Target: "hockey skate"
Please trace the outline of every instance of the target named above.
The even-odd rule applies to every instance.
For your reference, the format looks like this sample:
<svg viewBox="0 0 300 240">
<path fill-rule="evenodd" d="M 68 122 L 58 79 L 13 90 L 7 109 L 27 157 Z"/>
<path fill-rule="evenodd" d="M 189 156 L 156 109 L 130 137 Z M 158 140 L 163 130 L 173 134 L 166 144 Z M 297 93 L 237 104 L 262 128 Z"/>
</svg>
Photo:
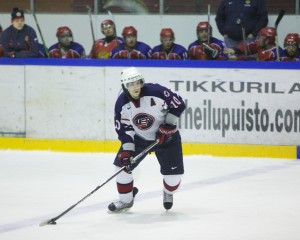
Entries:
<svg viewBox="0 0 300 240">
<path fill-rule="evenodd" d="M 118 212 L 125 211 L 129 209 L 133 206 L 134 202 L 135 195 L 138 193 L 138 188 L 134 187 L 133 190 L 133 200 L 129 203 L 124 203 L 120 201 L 113 202 L 110 204 L 109 204 L 108 208 L 110 211 L 111 212 Z"/>
<path fill-rule="evenodd" d="M 167 192 L 163 191 L 163 204 L 165 209 L 168 210 L 172 208 L 173 204 L 173 194 L 165 193 Z"/>
</svg>

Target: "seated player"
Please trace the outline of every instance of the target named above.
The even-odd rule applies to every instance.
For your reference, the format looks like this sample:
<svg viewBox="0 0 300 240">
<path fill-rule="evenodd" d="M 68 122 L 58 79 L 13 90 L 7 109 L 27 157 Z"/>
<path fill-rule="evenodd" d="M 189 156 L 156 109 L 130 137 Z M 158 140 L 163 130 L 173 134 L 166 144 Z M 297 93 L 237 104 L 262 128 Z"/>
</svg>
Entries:
<svg viewBox="0 0 300 240">
<path fill-rule="evenodd" d="M 151 59 L 172 60 L 186 60 L 187 58 L 187 51 L 184 47 L 180 45 L 175 43 L 175 38 L 173 30 L 170 28 L 163 28 L 160 33 L 160 40 L 161 44 L 153 48 L 152 53 Z"/>
<path fill-rule="evenodd" d="M 284 42 L 284 47 L 283 56 L 279 59 L 282 61 L 295 61 L 299 62 L 300 60 L 300 38 L 298 33 L 290 33 L 286 35 Z"/>
<path fill-rule="evenodd" d="M 89 57 L 93 59 L 105 59 L 109 58 L 110 53 L 112 50 L 114 48 L 119 44 L 123 43 L 123 39 L 121 37 L 117 37 L 116 34 L 116 30 L 115 23 L 111 20 L 104 20 L 101 24 L 101 31 L 105 38 L 102 38 L 95 41 L 92 47 Z"/>
<path fill-rule="evenodd" d="M 73 34 L 70 28 L 66 26 L 58 27 L 56 35 L 58 39 L 58 43 L 57 43 L 53 45 L 49 48 L 49 57 L 52 58 L 85 58 L 85 51 L 82 45 L 78 43 L 73 41 Z"/>
<path fill-rule="evenodd" d="M 227 55 L 224 55 L 223 51 L 225 47 L 224 42 L 216 38 L 212 37 L 212 28 L 209 24 L 208 22 L 199 22 L 196 29 L 197 39 L 197 40 L 191 43 L 188 48 L 188 58 L 191 60 L 223 60 L 227 59 Z"/>
<path fill-rule="evenodd" d="M 113 49 L 110 55 L 110 58 L 117 59 L 149 59 L 151 56 L 152 50 L 148 44 L 138 41 L 137 40 L 137 31 L 133 26 L 129 26 L 124 28 L 122 34 L 124 41 L 124 43 L 120 44 Z"/>
<path fill-rule="evenodd" d="M 245 43 L 245 46 L 243 43 L 234 48 L 228 48 L 223 51 L 228 54 L 237 55 L 237 60 L 246 60 L 269 61 L 275 61 L 277 60 L 277 56 L 275 38 L 275 28 L 271 27 L 265 27 L 260 30 L 256 41 L 250 42 Z M 280 57 L 283 53 L 283 50 L 278 45 Z"/>
</svg>

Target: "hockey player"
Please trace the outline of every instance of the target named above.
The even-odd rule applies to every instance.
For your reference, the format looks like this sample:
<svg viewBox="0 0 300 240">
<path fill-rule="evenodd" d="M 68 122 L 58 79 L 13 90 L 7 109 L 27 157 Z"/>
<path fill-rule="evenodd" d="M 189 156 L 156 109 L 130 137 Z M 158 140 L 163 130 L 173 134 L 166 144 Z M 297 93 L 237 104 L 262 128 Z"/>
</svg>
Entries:
<svg viewBox="0 0 300 240">
<path fill-rule="evenodd" d="M 160 171 L 163 177 L 163 205 L 166 210 L 171 209 L 173 204 L 173 194 L 180 184 L 182 174 L 184 173 L 183 158 L 181 142 L 181 137 L 177 129 L 176 124 L 180 116 L 185 109 L 185 103 L 181 97 L 165 87 L 158 84 L 145 83 L 144 76 L 134 67 L 123 69 L 121 76 L 121 82 L 123 91 L 119 96 L 115 104 L 115 127 L 118 137 L 122 144 L 114 161 L 115 169 L 119 170 L 121 166 L 126 166 L 126 170 L 117 175 L 116 179 L 119 196 L 119 201 L 113 202 L 107 208 L 113 212 L 125 210 L 132 207 L 134 202 L 134 197 L 138 190 L 134 186 L 134 180 L 132 171 L 146 156 L 140 158 L 134 163 L 130 162 L 132 158 L 137 155 L 150 145 L 154 140 L 158 139 L 159 143 L 153 149 L 160 165 Z"/>
<path fill-rule="evenodd" d="M 117 59 L 149 59 L 151 56 L 152 50 L 149 45 L 146 44 L 137 40 L 137 31 L 133 26 L 129 26 L 124 28 L 122 34 L 124 41 L 124 43 L 120 44 L 112 50 L 111 55 L 110 53 L 110 58 Z"/>
<path fill-rule="evenodd" d="M 151 59 L 172 60 L 186 60 L 187 58 L 187 51 L 184 47 L 180 45 L 175 43 L 175 38 L 173 30 L 170 28 L 163 28 L 160 33 L 160 40 L 161 44 L 153 48 L 152 53 Z"/>
<path fill-rule="evenodd" d="M 227 59 L 227 56 L 223 54 L 223 51 L 225 47 L 224 43 L 220 40 L 213 37 L 212 36 L 212 28 L 209 24 L 208 22 L 199 22 L 196 29 L 197 39 L 197 40 L 190 44 L 188 48 L 188 55 L 190 60 L 223 60 Z"/>
<path fill-rule="evenodd" d="M 246 47 L 246 50 L 243 43 L 234 48 L 228 48 L 223 51 L 226 53 L 232 55 L 238 55 L 236 60 L 246 60 L 269 61 L 275 61 L 277 58 L 275 38 L 275 28 L 271 27 L 265 27 L 260 30 L 256 41 L 250 42 L 245 43 Z M 278 46 L 279 50 L 279 54 L 282 56 L 283 52 L 282 48 Z"/>
<path fill-rule="evenodd" d="M 101 24 L 101 31 L 104 36 L 105 34 L 105 38 L 100 39 L 95 41 L 95 42 L 92 47 L 89 57 L 93 59 L 105 59 L 109 58 L 110 53 L 114 47 L 115 48 L 118 45 L 122 43 L 123 43 L 123 39 L 121 37 L 117 37 L 116 34 L 116 30 L 115 23 L 111 20 L 104 20 Z"/>
<path fill-rule="evenodd" d="M 37 36 L 35 30 L 31 27 L 26 24 L 25 23 L 24 11 L 18 8 L 13 8 L 11 15 L 11 19 L 12 25 L 7 28 L 2 32 L 1 37 L 1 41 L 4 51 L 4 56 L 12 58 L 34 58 L 39 56 L 39 49 Z"/>
<path fill-rule="evenodd" d="M 66 26 L 62 26 L 64 27 L 59 27 L 57 30 L 56 36 L 58 39 L 58 43 L 56 43 L 49 48 L 49 54 L 50 58 L 85 58 L 85 52 L 84 47 L 80 44 L 76 42 L 73 41 L 73 34 L 70 28 Z"/>
<path fill-rule="evenodd" d="M 290 33 L 286 35 L 284 42 L 284 46 L 285 50 L 283 52 L 283 56 L 279 59 L 282 61 L 295 61 L 299 62 L 300 60 L 300 38 L 299 34 L 295 33 Z"/>
</svg>

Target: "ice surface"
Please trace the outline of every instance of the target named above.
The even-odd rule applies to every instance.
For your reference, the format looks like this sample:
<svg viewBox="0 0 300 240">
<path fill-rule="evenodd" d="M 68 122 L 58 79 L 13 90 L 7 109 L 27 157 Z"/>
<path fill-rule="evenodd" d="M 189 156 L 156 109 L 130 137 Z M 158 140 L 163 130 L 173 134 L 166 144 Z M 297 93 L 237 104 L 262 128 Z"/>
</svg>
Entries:
<svg viewBox="0 0 300 240">
<path fill-rule="evenodd" d="M 134 172 L 135 184 L 139 189 L 134 206 L 130 211 L 119 214 L 107 214 L 107 205 L 118 197 L 114 179 L 109 182 L 57 221 L 57 225 L 49 225 L 39 228 L 39 223 L 58 215 L 80 200 L 113 175 L 114 169 L 112 162 L 115 154 L 98 154 L 58 153 L 43 151 L 0 151 L 0 239 L 7 240 L 34 239 L 47 240 L 59 239 L 86 240 L 90 239 L 115 240 L 152 239 L 193 240 L 199 239 L 211 240 L 300 240 L 299 224 L 300 220 L 300 161 L 278 159 L 238 158 L 221 158 L 206 156 L 185 156 L 185 172 L 180 189 L 174 196 L 174 206 L 168 213 L 163 209 L 162 198 L 162 178 L 159 171 L 159 166 L 153 154 L 149 155 Z"/>
</svg>

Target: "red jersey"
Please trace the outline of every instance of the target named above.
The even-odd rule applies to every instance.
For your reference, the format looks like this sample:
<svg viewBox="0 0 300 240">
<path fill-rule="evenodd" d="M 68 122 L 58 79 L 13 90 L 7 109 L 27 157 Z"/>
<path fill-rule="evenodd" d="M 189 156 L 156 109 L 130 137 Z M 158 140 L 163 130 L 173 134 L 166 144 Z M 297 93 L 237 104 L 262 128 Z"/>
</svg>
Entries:
<svg viewBox="0 0 300 240">
<path fill-rule="evenodd" d="M 300 57 L 292 57 L 294 58 L 290 57 L 284 56 L 286 57 L 282 57 L 281 56 L 280 61 L 286 61 L 295 62 L 299 62 L 300 61 Z"/>
<path fill-rule="evenodd" d="M 211 58 L 205 53 L 203 44 L 196 40 L 189 45 L 188 50 L 188 56 L 190 60 L 211 60 Z M 212 37 L 210 39 L 210 43 L 209 45 L 206 41 L 205 43 L 207 44 L 212 48 L 218 51 L 218 57 L 215 59 L 218 60 L 223 60 L 227 59 L 227 56 L 223 54 L 223 51 L 225 47 L 224 42 L 216 38 Z"/>
<path fill-rule="evenodd" d="M 2 45 L 1 44 L 0 42 L 0 57 L 4 57 L 4 50 Z"/>
<path fill-rule="evenodd" d="M 254 41 L 252 42 L 248 42 L 246 43 L 246 47 L 247 55 L 252 55 L 257 54 L 256 60 L 259 61 L 276 61 L 277 57 L 276 49 L 275 45 L 273 48 L 267 49 L 263 49 L 258 45 L 258 41 Z M 235 48 L 235 50 L 238 50 L 238 53 L 244 53 L 244 44 L 242 43 Z M 283 51 L 281 47 L 279 47 L 279 55 L 282 55 Z M 241 56 L 236 59 L 238 60 L 243 60 L 243 56 Z"/>
<path fill-rule="evenodd" d="M 122 43 L 123 43 L 123 39 L 119 37 L 116 38 L 109 42 L 107 42 L 106 38 L 100 39 L 95 41 L 91 50 L 89 57 L 93 59 L 105 59 L 109 58 L 111 51 L 118 45 Z"/>
</svg>

